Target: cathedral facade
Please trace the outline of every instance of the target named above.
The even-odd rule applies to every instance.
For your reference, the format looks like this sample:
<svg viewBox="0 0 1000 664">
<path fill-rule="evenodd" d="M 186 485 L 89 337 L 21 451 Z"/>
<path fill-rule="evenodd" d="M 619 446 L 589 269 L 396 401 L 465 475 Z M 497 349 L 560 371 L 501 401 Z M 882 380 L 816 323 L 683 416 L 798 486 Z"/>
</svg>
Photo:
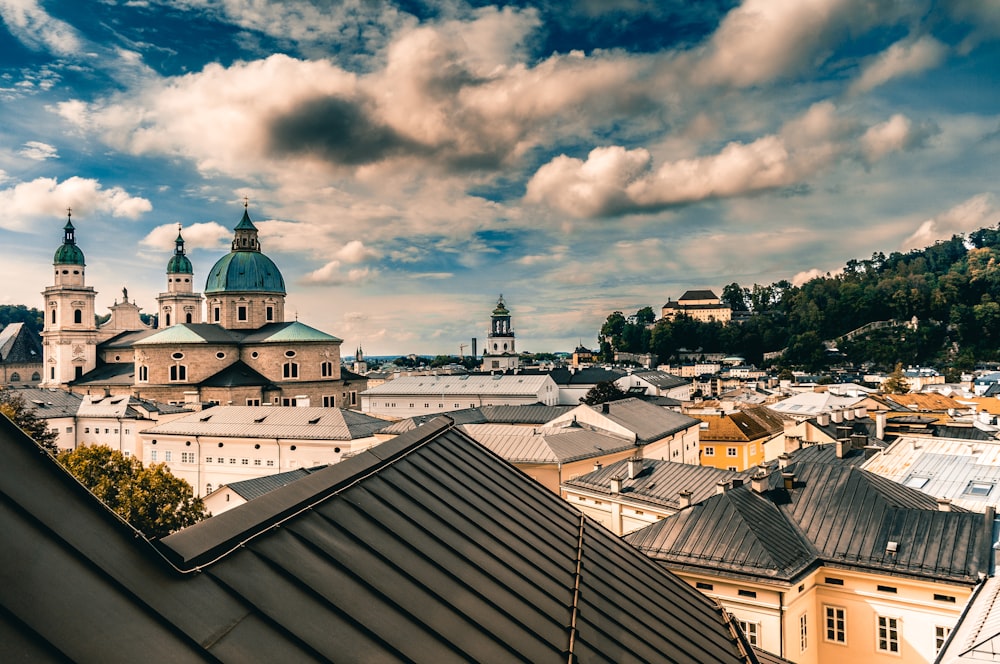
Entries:
<svg viewBox="0 0 1000 664">
<path fill-rule="evenodd" d="M 43 291 L 45 324 L 42 334 L 44 375 L 42 385 L 91 394 L 127 394 L 169 403 L 207 403 L 237 405 L 290 405 L 359 408 L 358 394 L 366 389 L 366 379 L 341 367 L 341 339 L 301 323 L 285 320 L 285 282 L 275 263 L 262 252 L 257 231 L 245 207 L 243 217 L 235 228 L 231 251 L 219 259 L 208 273 L 204 294 L 195 291 L 193 266 L 186 253 L 180 229 L 166 271 L 166 289 L 157 296 L 157 326 L 143 323 L 139 308 L 124 289 L 121 302 L 115 300 L 109 319 L 98 326 L 95 317 L 95 289 L 86 286 L 84 254 L 77 244 L 71 217 L 64 227 L 63 244 L 55 251 L 53 284 Z"/>
</svg>

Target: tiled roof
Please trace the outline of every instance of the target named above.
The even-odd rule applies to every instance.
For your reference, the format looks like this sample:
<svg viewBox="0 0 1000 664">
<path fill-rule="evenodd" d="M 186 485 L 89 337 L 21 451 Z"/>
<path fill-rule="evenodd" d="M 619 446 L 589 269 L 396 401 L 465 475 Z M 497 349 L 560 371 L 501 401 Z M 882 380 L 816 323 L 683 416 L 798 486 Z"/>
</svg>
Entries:
<svg viewBox="0 0 1000 664">
<path fill-rule="evenodd" d="M 21 322 L 8 324 L 0 333 L 0 361 L 6 364 L 21 363 L 42 363 L 42 348 L 38 335 L 30 330 Z"/>
<path fill-rule="evenodd" d="M 625 539 L 655 559 L 683 566 L 710 567 L 731 573 L 790 581 L 814 565 L 829 564 L 923 578 L 939 579 L 972 585 L 978 581 L 978 573 L 989 573 L 993 526 L 982 515 L 962 510 L 940 511 L 933 497 L 851 466 L 800 462 L 788 467 L 796 474 L 796 484 L 790 491 L 782 487 L 780 474 L 772 473 L 770 489 L 758 494 L 746 485 L 715 496 L 630 535 Z M 889 541 L 898 543 L 895 555 L 887 551 Z M 705 532 L 725 535 L 706 537 Z"/>
<path fill-rule="evenodd" d="M 700 430 L 700 441 L 724 441 L 747 442 L 768 438 L 783 431 L 783 419 L 777 414 L 770 411 L 765 407 L 749 407 L 737 412 L 726 414 L 713 414 L 697 415 L 697 418 L 709 426 Z"/>
<path fill-rule="evenodd" d="M 927 393 L 909 393 L 900 395 L 892 394 L 883 395 L 885 399 L 893 402 L 909 410 L 920 412 L 945 412 L 950 409 L 959 410 L 967 410 L 960 402 L 950 397 L 934 392 Z"/>
<path fill-rule="evenodd" d="M 385 421 L 354 411 L 335 408 L 260 406 L 218 406 L 146 429 L 144 433 L 155 435 L 201 435 L 218 437 L 317 440 L 350 440 L 369 437 L 385 426 Z"/>
<path fill-rule="evenodd" d="M 310 468 L 297 468 L 293 470 L 255 478 L 233 482 L 220 487 L 217 491 L 227 487 L 245 500 L 249 501 L 264 495 L 327 467 L 327 464 Z"/>
<path fill-rule="evenodd" d="M 622 478 L 620 497 L 631 502 L 640 502 L 680 509 L 679 495 L 681 491 L 690 491 L 692 503 L 700 502 L 716 494 L 719 482 L 730 482 L 735 478 L 749 480 L 750 472 L 736 472 L 704 466 L 652 459 L 641 459 L 642 470 L 629 480 L 627 471 L 629 460 L 621 460 L 579 477 L 563 482 L 564 487 L 581 489 L 611 496 L 611 478 Z"/>
</svg>

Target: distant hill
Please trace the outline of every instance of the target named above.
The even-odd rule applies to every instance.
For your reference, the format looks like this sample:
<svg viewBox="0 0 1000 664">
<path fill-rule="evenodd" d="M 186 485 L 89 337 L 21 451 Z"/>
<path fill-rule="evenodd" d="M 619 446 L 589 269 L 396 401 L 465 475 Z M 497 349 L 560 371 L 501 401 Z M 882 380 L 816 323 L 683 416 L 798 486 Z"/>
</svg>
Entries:
<svg viewBox="0 0 1000 664">
<path fill-rule="evenodd" d="M 28 328 L 38 334 L 43 329 L 43 312 L 34 308 L 29 308 L 24 305 L 0 305 L 0 330 L 11 323 L 21 322 L 25 323 Z"/>
<path fill-rule="evenodd" d="M 748 361 L 761 365 L 765 353 L 786 350 L 777 363 L 816 371 L 837 362 L 866 363 L 890 370 L 896 362 L 929 364 L 956 369 L 971 368 L 976 362 L 1000 360 L 1000 228 L 985 228 L 917 251 L 873 254 L 869 259 L 849 260 L 840 273 L 815 278 L 798 287 L 785 280 L 764 286 L 746 287 L 734 282 L 725 287 L 721 298 L 735 310 L 750 312 L 743 324 L 700 323 L 682 316 L 673 322 L 659 321 L 651 328 L 629 324 L 621 312 L 612 312 L 600 330 L 601 349 L 607 356 L 614 350 L 639 353 L 654 352 L 664 361 L 677 356 L 679 348 L 743 355 Z"/>
</svg>

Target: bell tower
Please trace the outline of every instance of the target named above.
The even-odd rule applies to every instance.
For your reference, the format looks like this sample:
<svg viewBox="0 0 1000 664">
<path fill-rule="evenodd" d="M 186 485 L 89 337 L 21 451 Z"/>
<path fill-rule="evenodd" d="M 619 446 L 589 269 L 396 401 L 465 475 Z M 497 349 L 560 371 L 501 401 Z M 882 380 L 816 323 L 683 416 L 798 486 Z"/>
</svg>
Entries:
<svg viewBox="0 0 1000 664">
<path fill-rule="evenodd" d="M 506 308 L 503 296 L 500 294 L 496 306 L 491 315 L 491 321 L 490 328 L 487 334 L 486 345 L 484 349 L 482 369 L 486 371 L 496 370 L 503 371 L 519 368 L 519 358 L 515 346 L 515 337 L 511 322 L 511 312 Z"/>
<path fill-rule="evenodd" d="M 185 245 L 180 226 L 178 223 L 178 235 L 175 241 L 174 253 L 168 262 L 166 270 L 167 282 L 167 291 L 159 294 L 157 298 L 159 327 L 164 328 L 183 323 L 202 323 L 202 295 L 193 291 L 193 267 L 185 252 Z"/>
<path fill-rule="evenodd" d="M 54 283 L 42 292 L 43 297 L 44 325 L 41 334 L 43 341 L 44 376 L 41 384 L 46 387 L 63 387 L 97 367 L 98 332 L 95 317 L 95 303 L 96 293 L 93 288 L 85 286 L 85 261 L 83 251 L 76 245 L 75 232 L 69 209 L 62 245 L 56 250 L 53 263 L 54 271 Z"/>
</svg>

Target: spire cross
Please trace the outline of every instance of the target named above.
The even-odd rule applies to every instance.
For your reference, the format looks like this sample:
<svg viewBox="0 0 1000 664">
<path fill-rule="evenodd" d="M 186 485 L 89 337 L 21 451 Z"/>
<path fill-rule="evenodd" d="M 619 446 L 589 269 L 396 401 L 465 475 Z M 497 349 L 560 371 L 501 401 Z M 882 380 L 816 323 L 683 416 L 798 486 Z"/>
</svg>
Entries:
<svg viewBox="0 0 1000 664">
<path fill-rule="evenodd" d="M 72 219 L 71 218 L 72 214 L 72 209 L 73 208 L 69 207 L 67 209 L 68 218 Z"/>
<path fill-rule="evenodd" d="M 245 195 L 243 198 L 244 198 L 244 205 L 246 211 L 248 208 L 248 196 Z"/>
</svg>

